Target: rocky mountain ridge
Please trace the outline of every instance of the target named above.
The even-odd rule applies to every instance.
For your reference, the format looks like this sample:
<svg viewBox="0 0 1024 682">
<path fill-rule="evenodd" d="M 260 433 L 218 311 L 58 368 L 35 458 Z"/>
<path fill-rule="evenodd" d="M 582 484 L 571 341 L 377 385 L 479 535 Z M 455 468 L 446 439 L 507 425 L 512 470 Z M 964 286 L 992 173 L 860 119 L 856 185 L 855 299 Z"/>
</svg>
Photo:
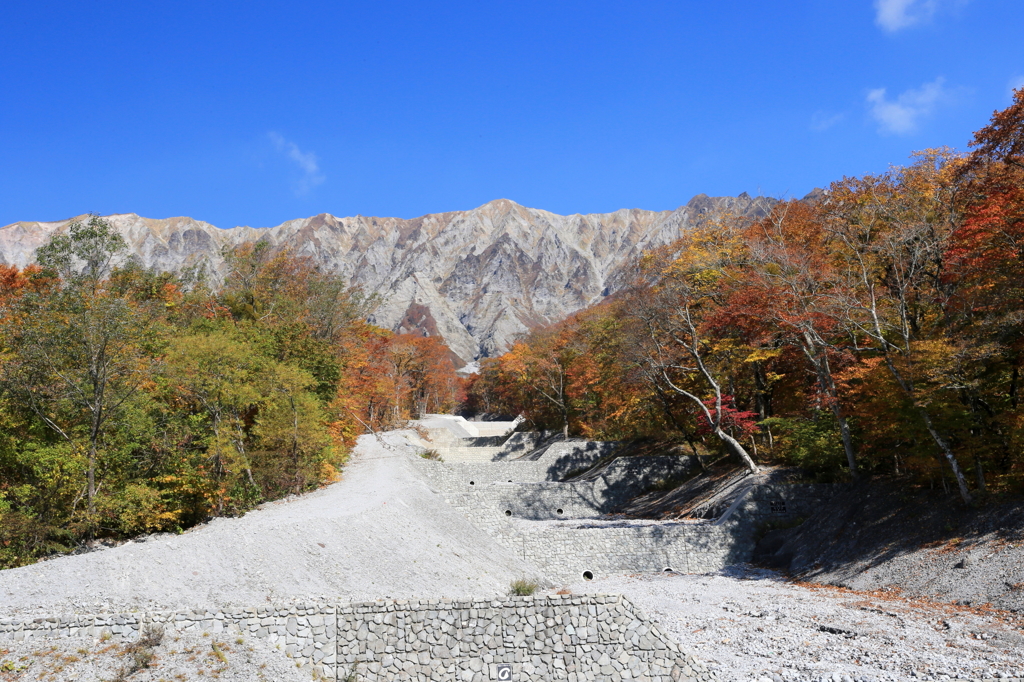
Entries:
<svg viewBox="0 0 1024 682">
<path fill-rule="evenodd" d="M 760 215 L 771 201 L 743 194 L 738 197 L 697 196 L 674 212 L 624 209 L 612 213 L 563 216 L 500 199 L 472 210 L 432 214 L 410 219 L 356 216 L 343 218 L 322 214 L 267 228 L 239 227 L 224 229 L 187 217 L 151 219 L 132 214 L 106 216 L 110 223 L 124 236 L 132 253 L 148 268 L 174 271 L 204 261 L 215 274 L 223 269 L 222 249 L 260 238 L 310 258 L 383 299 L 372 321 L 390 329 L 440 334 L 455 354 L 466 361 L 503 353 L 520 333 L 534 326 L 558 320 L 611 294 L 621 280 L 624 265 L 643 251 L 675 240 L 688 228 L 712 213 L 727 212 L 745 216 Z M 19 222 L 0 228 L 0 262 L 23 267 L 33 261 L 36 249 L 80 217 L 54 222 Z"/>
</svg>

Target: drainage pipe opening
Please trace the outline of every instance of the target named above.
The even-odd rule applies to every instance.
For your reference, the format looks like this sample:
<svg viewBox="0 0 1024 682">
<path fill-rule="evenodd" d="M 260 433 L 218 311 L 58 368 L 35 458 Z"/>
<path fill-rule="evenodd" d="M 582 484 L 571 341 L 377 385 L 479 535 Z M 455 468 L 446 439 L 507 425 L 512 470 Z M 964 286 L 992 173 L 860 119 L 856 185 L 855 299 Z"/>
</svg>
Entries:
<svg viewBox="0 0 1024 682">
<path fill-rule="evenodd" d="M 557 510 L 556 508 L 556 513 L 560 515 L 563 514 L 563 509 L 559 508 Z"/>
<path fill-rule="evenodd" d="M 505 510 L 505 512 L 504 512 L 506 516 L 510 516 L 512 515 L 512 511 L 510 510 Z"/>
<path fill-rule="evenodd" d="M 584 571 L 582 574 L 583 579 L 588 581 L 592 580 L 594 576 L 592 572 L 590 571 Z"/>
</svg>

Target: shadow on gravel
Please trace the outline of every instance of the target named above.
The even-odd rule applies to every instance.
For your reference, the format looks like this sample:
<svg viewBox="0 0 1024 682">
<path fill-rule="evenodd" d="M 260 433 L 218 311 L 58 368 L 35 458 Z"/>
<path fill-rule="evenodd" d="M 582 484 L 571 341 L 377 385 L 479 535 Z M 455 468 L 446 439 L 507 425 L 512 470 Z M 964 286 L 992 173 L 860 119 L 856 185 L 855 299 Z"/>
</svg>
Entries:
<svg viewBox="0 0 1024 682">
<path fill-rule="evenodd" d="M 893 484 L 863 483 L 848 486 L 831 500 L 829 505 L 796 528 L 769 531 L 759 540 L 753 562 L 768 568 L 784 571 L 803 580 L 862 589 L 893 587 L 957 599 L 964 603 L 998 601 L 1005 608 L 1024 608 L 1024 576 L 1014 576 L 1015 553 L 1024 541 L 1024 500 L 967 510 L 956 496 L 928 491 L 908 491 Z M 999 555 L 1004 547 L 1009 551 L 1005 559 L 1011 568 L 997 567 L 982 572 L 981 562 Z M 869 570 L 877 585 L 865 584 Z M 900 560 L 899 568 L 891 567 Z"/>
</svg>

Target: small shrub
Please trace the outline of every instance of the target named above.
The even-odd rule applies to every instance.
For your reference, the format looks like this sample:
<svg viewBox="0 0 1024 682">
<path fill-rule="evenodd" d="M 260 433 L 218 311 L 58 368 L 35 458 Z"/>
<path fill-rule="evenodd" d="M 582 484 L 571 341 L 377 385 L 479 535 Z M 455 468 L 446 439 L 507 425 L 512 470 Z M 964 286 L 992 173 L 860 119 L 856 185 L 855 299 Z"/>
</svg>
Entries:
<svg viewBox="0 0 1024 682">
<path fill-rule="evenodd" d="M 161 643 L 164 635 L 162 627 L 148 626 L 141 632 L 138 640 L 127 645 L 123 651 L 129 656 L 129 663 L 122 667 L 114 678 L 112 682 L 123 682 L 139 671 L 149 667 L 154 656 L 153 649 Z"/>
<path fill-rule="evenodd" d="M 156 626 L 150 625 L 143 630 L 137 643 L 138 644 L 144 647 L 152 648 L 157 646 L 162 642 L 164 634 L 163 628 Z"/>
<path fill-rule="evenodd" d="M 140 484 L 129 484 L 116 495 L 109 497 L 104 496 L 99 500 L 100 511 L 107 516 L 117 519 L 116 523 L 121 531 L 128 535 L 133 535 L 163 531 L 175 527 L 179 520 L 179 512 L 168 509 L 159 490 Z"/>
<path fill-rule="evenodd" d="M 420 457 L 430 460 L 441 462 L 443 462 L 443 459 L 437 451 L 433 449 L 429 449 L 420 453 Z"/>
<path fill-rule="evenodd" d="M 514 596 L 528 596 L 534 594 L 539 585 L 535 582 L 524 579 L 517 579 L 510 584 L 510 594 Z"/>
</svg>

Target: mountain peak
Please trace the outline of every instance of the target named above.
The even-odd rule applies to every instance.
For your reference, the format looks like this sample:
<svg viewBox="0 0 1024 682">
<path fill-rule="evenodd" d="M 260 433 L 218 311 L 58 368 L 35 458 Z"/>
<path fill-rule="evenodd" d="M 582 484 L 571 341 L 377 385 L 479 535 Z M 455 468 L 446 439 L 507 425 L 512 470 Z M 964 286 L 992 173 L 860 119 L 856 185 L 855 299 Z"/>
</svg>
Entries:
<svg viewBox="0 0 1024 682">
<path fill-rule="evenodd" d="M 525 207 L 512 200 L 502 198 L 492 200 L 474 209 L 474 211 L 489 210 L 506 210 Z"/>
<path fill-rule="evenodd" d="M 624 280 L 627 262 L 640 251 L 672 242 L 710 212 L 722 210 L 748 215 L 759 202 L 746 196 L 740 198 L 696 196 L 687 204 L 689 211 L 624 210 L 612 213 L 564 216 L 523 206 L 507 198 L 496 199 L 474 209 L 422 216 L 412 219 L 361 217 L 339 218 L 327 213 L 289 221 L 275 227 L 222 229 L 190 218 L 147 219 L 132 213 L 107 218 L 145 267 L 173 271 L 205 262 L 216 278 L 224 269 L 223 251 L 257 237 L 310 259 L 383 301 L 372 317 L 375 323 L 391 329 L 411 329 L 419 324 L 431 336 L 439 336 L 464 362 L 503 353 L 528 327 L 559 320 L 617 290 Z M 0 263 L 25 267 L 53 232 L 64 230 L 73 219 L 49 223 L 20 223 L 0 228 Z"/>
</svg>

